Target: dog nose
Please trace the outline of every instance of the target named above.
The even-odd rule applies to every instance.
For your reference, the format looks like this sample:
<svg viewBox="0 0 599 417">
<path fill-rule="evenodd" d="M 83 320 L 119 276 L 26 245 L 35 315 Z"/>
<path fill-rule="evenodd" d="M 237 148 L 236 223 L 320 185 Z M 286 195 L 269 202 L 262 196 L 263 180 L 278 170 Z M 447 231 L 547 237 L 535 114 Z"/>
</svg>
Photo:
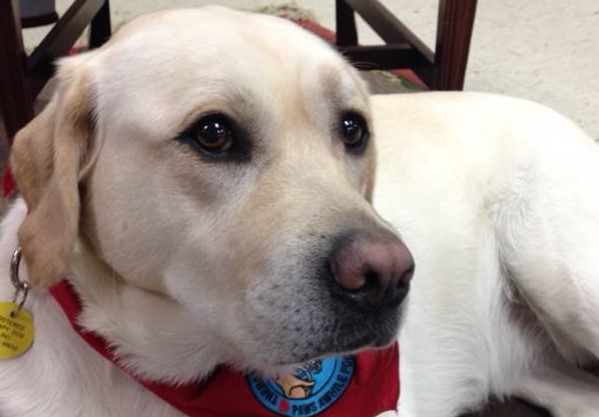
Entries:
<svg viewBox="0 0 599 417">
<path fill-rule="evenodd" d="M 333 281 L 333 293 L 347 302 L 364 311 L 373 311 L 385 308 L 397 307 L 405 297 L 409 288 L 409 284 L 414 272 L 414 263 L 411 253 L 403 242 L 393 235 L 386 232 L 379 235 L 355 235 L 341 239 L 333 251 L 329 259 L 329 265 Z"/>
</svg>

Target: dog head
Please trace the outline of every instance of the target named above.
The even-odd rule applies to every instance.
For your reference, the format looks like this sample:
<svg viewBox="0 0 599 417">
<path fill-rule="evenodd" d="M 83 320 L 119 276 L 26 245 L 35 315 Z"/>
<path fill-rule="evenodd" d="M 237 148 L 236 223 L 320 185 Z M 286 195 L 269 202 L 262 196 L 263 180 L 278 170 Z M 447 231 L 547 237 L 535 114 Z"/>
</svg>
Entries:
<svg viewBox="0 0 599 417">
<path fill-rule="evenodd" d="M 375 153 L 367 92 L 356 71 L 324 42 L 283 19 L 214 8 L 165 12 L 142 17 L 122 28 L 104 48 L 61 61 L 58 72 L 59 84 L 55 97 L 43 112 L 17 135 L 12 152 L 13 173 L 30 210 L 18 234 L 33 285 L 50 286 L 69 272 L 77 241 L 126 285 L 172 300 L 211 333 L 205 335 L 206 343 L 217 343 L 236 352 L 237 365 L 261 369 L 295 363 L 329 354 L 385 345 L 394 340 L 400 319 L 400 304 L 406 293 L 412 269 L 411 255 L 388 225 L 373 211 L 370 201 L 374 179 Z"/>
</svg>

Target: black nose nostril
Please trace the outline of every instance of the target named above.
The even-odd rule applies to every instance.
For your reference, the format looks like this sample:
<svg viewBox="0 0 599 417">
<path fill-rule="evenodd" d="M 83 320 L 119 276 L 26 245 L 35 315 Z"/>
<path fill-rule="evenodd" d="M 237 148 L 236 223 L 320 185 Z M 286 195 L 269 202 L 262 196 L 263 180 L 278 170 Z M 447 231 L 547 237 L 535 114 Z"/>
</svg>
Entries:
<svg viewBox="0 0 599 417">
<path fill-rule="evenodd" d="M 374 271 L 369 271 L 364 274 L 365 283 L 362 287 L 358 289 L 358 291 L 365 292 L 369 292 L 376 291 L 377 287 L 379 286 L 380 278 L 378 273 Z"/>
</svg>

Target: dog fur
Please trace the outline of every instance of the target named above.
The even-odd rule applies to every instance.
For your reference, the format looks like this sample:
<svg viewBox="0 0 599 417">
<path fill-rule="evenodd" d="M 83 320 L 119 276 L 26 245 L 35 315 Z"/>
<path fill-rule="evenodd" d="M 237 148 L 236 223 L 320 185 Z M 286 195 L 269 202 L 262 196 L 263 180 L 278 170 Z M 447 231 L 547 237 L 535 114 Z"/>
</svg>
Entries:
<svg viewBox="0 0 599 417">
<path fill-rule="evenodd" d="M 479 408 L 490 397 L 520 396 L 549 409 L 556 417 L 597 415 L 599 408 L 599 380 L 578 369 L 595 361 L 599 356 L 599 283 L 595 253 L 599 248 L 599 157 L 597 146 L 585 133 L 553 111 L 525 100 L 473 93 L 434 93 L 373 98 L 373 111 L 378 138 L 379 164 L 375 194 L 375 208 L 398 229 L 415 257 L 417 268 L 400 337 L 402 391 L 400 409 L 401 416 L 441 417 Z"/>
<path fill-rule="evenodd" d="M 99 356 L 76 335 L 45 288 L 66 276 L 83 299 L 82 326 L 105 337 L 133 374 L 175 384 L 205 378 L 220 364 L 275 376 L 295 363 L 331 353 L 339 353 L 392 342 L 401 319 L 401 416 L 450 417 L 481 406 L 491 396 L 520 396 L 550 409 L 556 417 L 591 417 L 599 408 L 599 382 L 578 369 L 599 358 L 599 282 L 594 254 L 599 246 L 599 155 L 595 144 L 575 126 L 548 109 L 526 101 L 481 94 L 441 93 L 372 97 L 372 112 L 366 90 L 357 73 L 324 43 L 281 19 L 211 7 L 146 15 L 123 27 L 104 48 L 61 61 L 57 93 L 46 109 L 16 136 L 11 162 L 23 198 L 16 201 L 3 222 L 0 243 L 0 268 L 8 273 L 12 252 L 21 244 L 25 261 L 21 273 L 34 287 L 25 305 L 35 316 L 35 345 L 18 359 L 0 361 L 0 413 L 1 417 L 82 416 L 174 416 L 181 415 Z M 374 323 L 333 303 L 320 279 L 320 264 L 339 235 L 352 229 L 398 231 L 414 255 L 418 269 L 406 304 Z M 203 158 L 172 138 L 200 116 L 217 110 L 234 116 L 253 139 L 249 160 L 224 164 Z M 362 155 L 349 155 L 335 135 L 339 116 L 344 110 L 359 113 L 377 137 L 378 164 L 372 143 Z M 14 293 L 7 275 L 0 283 L 0 299 L 9 301 Z M 355 341 L 375 330 L 379 339 L 356 347 Z"/>
</svg>

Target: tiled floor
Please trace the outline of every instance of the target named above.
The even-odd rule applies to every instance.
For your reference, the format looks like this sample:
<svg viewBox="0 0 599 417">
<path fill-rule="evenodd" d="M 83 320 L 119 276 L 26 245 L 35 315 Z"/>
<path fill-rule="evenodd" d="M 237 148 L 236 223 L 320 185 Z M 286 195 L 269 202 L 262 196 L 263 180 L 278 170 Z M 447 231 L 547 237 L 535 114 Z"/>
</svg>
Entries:
<svg viewBox="0 0 599 417">
<path fill-rule="evenodd" d="M 572 1 L 550 0 L 479 0 L 478 10 L 465 89 L 472 90 L 496 92 L 523 97 L 544 103 L 571 117 L 595 138 L 599 139 L 599 3 L 595 0 L 576 0 Z M 278 3 L 276 0 L 111 0 L 114 24 L 146 12 L 171 7 L 201 5 L 215 3 L 241 8 L 249 8 Z M 434 44 L 438 0 L 382 0 L 387 6 L 430 45 Z M 313 11 L 323 25 L 334 29 L 334 0 L 298 0 L 297 5 Z M 371 32 L 363 30 L 362 43 L 376 43 L 377 37 Z M 27 43 L 33 44 L 39 36 L 39 31 L 26 34 Z M 71 0 L 57 0 L 59 10 L 64 10 Z"/>
</svg>

